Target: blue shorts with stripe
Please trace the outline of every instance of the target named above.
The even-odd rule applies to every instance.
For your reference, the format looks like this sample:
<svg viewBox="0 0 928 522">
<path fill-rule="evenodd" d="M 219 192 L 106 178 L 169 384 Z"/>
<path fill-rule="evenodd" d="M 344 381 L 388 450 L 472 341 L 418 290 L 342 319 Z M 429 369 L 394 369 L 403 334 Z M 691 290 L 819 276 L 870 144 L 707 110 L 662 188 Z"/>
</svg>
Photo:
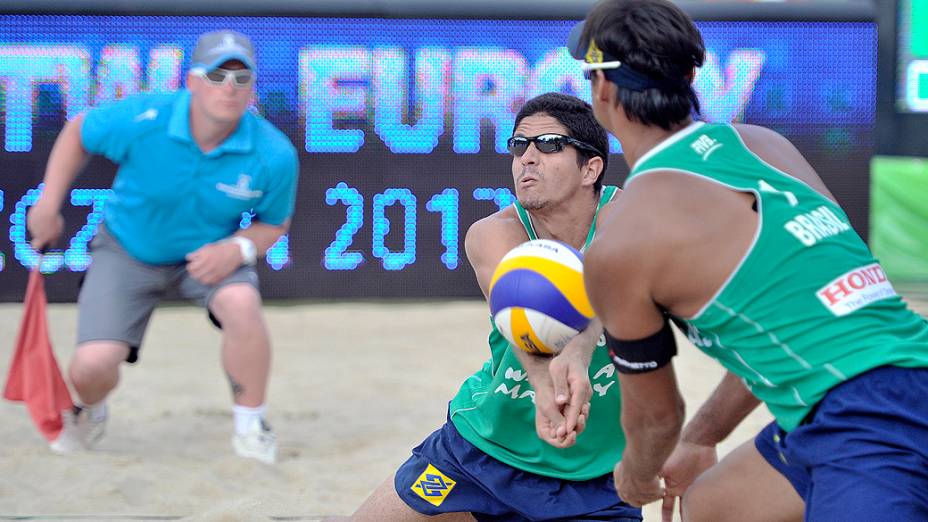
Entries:
<svg viewBox="0 0 928 522">
<path fill-rule="evenodd" d="M 769 424 L 755 436 L 754 443 L 756 448 L 764 459 L 778 472 L 786 478 L 801 497 L 804 498 L 809 487 L 809 480 L 808 471 L 804 468 L 791 464 L 786 457 L 784 443 L 786 434 L 774 421 Z"/>
<path fill-rule="evenodd" d="M 857 376 L 831 389 L 804 422 L 785 436 L 782 452 L 789 464 L 808 470 L 809 484 L 804 495 L 807 521 L 883 520 L 928 521 L 928 368 L 906 368 L 883 366 Z"/>
<path fill-rule="evenodd" d="M 454 512 L 469 512 L 479 521 L 495 522 L 512 521 L 602 521 L 637 522 L 642 520 L 641 510 L 623 502 L 618 498 L 611 474 L 587 481 L 567 481 L 525 472 L 494 459 L 474 446 L 460 435 L 452 423 L 448 421 L 412 451 L 413 455 L 396 471 L 394 486 L 404 502 L 417 512 L 427 515 L 435 515 Z"/>
</svg>

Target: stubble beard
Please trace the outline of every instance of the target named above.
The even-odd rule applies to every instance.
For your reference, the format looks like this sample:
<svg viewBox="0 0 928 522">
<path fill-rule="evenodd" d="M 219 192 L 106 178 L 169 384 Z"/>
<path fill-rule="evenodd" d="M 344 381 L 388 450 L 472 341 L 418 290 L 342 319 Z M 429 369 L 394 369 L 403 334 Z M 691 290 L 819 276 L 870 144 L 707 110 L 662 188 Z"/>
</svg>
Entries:
<svg viewBox="0 0 928 522">
<path fill-rule="evenodd" d="M 541 210 L 547 206 L 547 201 L 542 200 L 538 198 L 530 198 L 532 199 L 519 200 L 519 202 L 524 209 L 530 211 L 536 211 Z"/>
</svg>

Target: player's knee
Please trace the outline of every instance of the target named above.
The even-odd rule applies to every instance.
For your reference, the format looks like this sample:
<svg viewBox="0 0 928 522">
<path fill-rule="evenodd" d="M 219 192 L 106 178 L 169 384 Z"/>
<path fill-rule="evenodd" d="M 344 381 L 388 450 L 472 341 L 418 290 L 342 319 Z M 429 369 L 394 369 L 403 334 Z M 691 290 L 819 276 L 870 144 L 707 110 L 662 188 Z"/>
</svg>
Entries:
<svg viewBox="0 0 928 522">
<path fill-rule="evenodd" d="M 681 505 L 682 519 L 688 522 L 719 522 L 724 520 L 724 509 L 720 509 L 718 501 L 711 488 L 698 481 L 689 488 L 681 500 Z"/>
<path fill-rule="evenodd" d="M 209 304 L 209 308 L 218 319 L 225 329 L 242 325 L 246 325 L 250 328 L 257 322 L 261 321 L 261 301 L 259 293 L 253 286 L 245 284 L 234 284 L 218 289 Z"/>
<path fill-rule="evenodd" d="M 79 346 L 70 363 L 68 373 L 73 384 L 78 387 L 89 385 L 118 377 L 118 368 L 121 362 L 125 360 L 129 350 L 128 346 L 120 343 L 87 343 Z"/>
</svg>

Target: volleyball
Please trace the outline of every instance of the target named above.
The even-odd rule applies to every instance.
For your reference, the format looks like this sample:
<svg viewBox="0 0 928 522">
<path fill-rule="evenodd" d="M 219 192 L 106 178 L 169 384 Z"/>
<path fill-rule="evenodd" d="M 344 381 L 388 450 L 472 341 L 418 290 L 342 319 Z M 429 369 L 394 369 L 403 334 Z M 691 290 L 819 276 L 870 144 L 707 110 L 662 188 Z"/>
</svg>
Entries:
<svg viewBox="0 0 928 522">
<path fill-rule="evenodd" d="M 572 338 L 587 327 L 594 314 L 584 287 L 582 253 L 561 242 L 550 240 L 532 240 L 518 246 L 505 255 L 497 267 L 490 281 L 489 300 L 493 321 L 498 330 L 511 344 L 528 353 L 554 355 L 560 352 Z"/>
</svg>

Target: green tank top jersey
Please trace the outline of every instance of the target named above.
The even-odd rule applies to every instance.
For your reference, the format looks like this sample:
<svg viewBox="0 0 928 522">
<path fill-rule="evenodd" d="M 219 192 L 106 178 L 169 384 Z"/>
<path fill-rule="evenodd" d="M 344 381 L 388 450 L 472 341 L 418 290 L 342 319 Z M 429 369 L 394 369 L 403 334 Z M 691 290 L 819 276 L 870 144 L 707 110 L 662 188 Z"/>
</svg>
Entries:
<svg viewBox="0 0 928 522">
<path fill-rule="evenodd" d="M 492 328 L 489 337 L 491 356 L 481 369 L 467 379 L 451 402 L 449 408 L 451 421 L 463 437 L 486 454 L 513 467 L 535 474 L 573 481 L 588 480 L 611 472 L 624 450 L 625 441 L 620 422 L 620 395 L 616 374 L 602 338 L 591 359 L 589 378 L 593 389 L 588 424 L 574 446 L 559 450 L 538 438 L 535 427 L 534 392 L 523 369 L 508 342 L 490 321 Z M 519 203 L 514 202 L 518 215 L 530 239 L 537 239 L 530 217 Z M 597 210 L 612 199 L 617 191 L 617 187 L 603 186 Z M 588 246 L 595 232 L 595 217 L 584 247 Z"/>
<path fill-rule="evenodd" d="M 712 299 L 691 318 L 684 318 L 690 339 L 696 346 L 742 378 L 755 395 L 765 403 L 783 430 L 793 430 L 832 387 L 877 366 L 928 367 L 928 328 L 924 319 L 908 309 L 891 285 L 876 259 L 852 227 L 843 209 L 805 183 L 769 165 L 749 150 L 732 125 L 695 123 L 672 136 L 641 158 L 632 170 L 627 183 L 654 171 L 674 171 L 720 184 L 735 191 L 754 194 L 760 223 L 749 251 Z"/>
</svg>

